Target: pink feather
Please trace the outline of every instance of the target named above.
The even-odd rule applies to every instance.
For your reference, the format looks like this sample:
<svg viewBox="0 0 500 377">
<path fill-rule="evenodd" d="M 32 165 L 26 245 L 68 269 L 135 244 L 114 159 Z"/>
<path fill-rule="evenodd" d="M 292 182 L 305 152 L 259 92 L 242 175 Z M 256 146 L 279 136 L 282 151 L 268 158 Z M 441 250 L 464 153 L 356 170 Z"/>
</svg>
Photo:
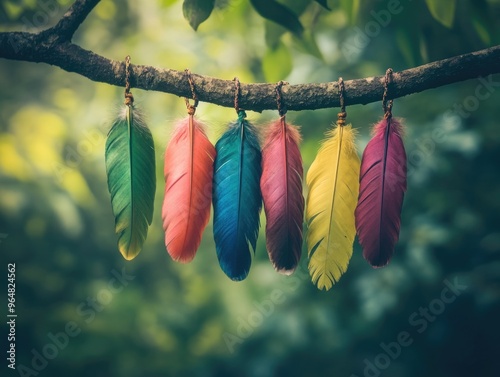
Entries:
<svg viewBox="0 0 500 377">
<path fill-rule="evenodd" d="M 298 145 L 301 138 L 298 130 L 293 126 L 286 123 L 284 117 L 269 126 L 262 154 L 262 174 L 260 184 L 267 221 L 266 228 L 266 244 L 270 259 L 277 271 L 286 274 L 291 274 L 297 266 L 301 256 L 302 242 L 302 233 L 304 206 L 304 199 L 302 193 L 302 182 L 303 172 L 302 161 Z"/>
<path fill-rule="evenodd" d="M 165 178 L 165 195 L 162 209 L 163 225 L 165 232 L 165 241 L 166 249 L 174 260 L 187 263 L 193 259 L 201 241 L 203 231 L 209 221 L 212 192 L 213 165 L 216 153 L 215 149 L 206 136 L 203 124 L 197 122 L 192 115 L 179 122 L 166 150 L 164 170 Z"/>
<path fill-rule="evenodd" d="M 355 213 L 356 227 L 360 244 L 363 248 L 363 257 L 374 267 L 381 267 L 387 264 L 392 256 L 399 237 L 402 203 L 407 186 L 406 171 L 406 155 L 402 139 L 402 126 L 396 119 L 389 117 L 380 121 L 374 128 L 374 135 L 367 145 L 364 151 L 361 164 L 359 201 Z"/>
</svg>

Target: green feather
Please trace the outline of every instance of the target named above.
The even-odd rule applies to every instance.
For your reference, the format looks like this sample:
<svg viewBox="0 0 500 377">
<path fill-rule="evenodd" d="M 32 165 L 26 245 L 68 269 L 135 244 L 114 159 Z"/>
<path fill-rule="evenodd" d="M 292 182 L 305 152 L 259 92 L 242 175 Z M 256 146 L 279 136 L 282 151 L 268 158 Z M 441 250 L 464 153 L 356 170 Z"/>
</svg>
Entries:
<svg viewBox="0 0 500 377">
<path fill-rule="evenodd" d="M 141 250 L 147 235 L 148 227 L 152 221 L 154 198 L 156 183 L 154 145 L 151 133 L 133 106 L 126 105 L 124 112 L 114 121 L 106 142 L 105 158 L 108 181 L 108 188 L 111 195 L 112 208 L 115 218 L 115 231 L 118 236 L 118 247 L 124 258 L 131 261 Z"/>
</svg>

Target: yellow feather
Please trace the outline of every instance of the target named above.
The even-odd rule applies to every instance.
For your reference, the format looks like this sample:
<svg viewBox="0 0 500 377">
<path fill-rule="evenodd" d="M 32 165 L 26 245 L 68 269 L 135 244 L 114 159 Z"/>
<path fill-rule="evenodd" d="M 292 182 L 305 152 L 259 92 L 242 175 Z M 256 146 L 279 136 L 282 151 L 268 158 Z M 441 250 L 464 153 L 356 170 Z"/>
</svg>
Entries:
<svg viewBox="0 0 500 377">
<path fill-rule="evenodd" d="M 356 132 L 351 125 L 337 126 L 329 132 L 308 172 L 306 179 L 309 190 L 306 207 L 306 221 L 308 225 L 307 243 L 309 259 L 309 269 L 312 280 L 319 289 L 329 290 L 346 270 L 352 254 L 354 238 L 356 234 L 354 212 L 357 204 L 359 189 L 360 160 L 357 154 L 354 141 Z"/>
</svg>

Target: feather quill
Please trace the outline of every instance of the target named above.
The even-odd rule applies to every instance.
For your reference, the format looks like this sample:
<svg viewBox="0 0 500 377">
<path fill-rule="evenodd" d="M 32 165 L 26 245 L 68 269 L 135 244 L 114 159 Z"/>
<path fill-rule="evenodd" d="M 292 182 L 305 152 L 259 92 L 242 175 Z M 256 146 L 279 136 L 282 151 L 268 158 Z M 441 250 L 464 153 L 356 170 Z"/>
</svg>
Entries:
<svg viewBox="0 0 500 377">
<path fill-rule="evenodd" d="M 213 224 L 214 236 L 219 264 L 226 275 L 231 279 L 237 281 L 243 280 L 248 274 L 252 258 L 250 247 L 255 251 L 259 228 L 259 216 L 262 204 L 261 192 L 259 184 L 261 175 L 261 153 L 257 133 L 254 127 L 245 119 L 245 111 L 240 111 L 236 122 L 230 125 L 228 129 L 216 144 L 216 153 L 213 192 L 214 217 Z"/>
<path fill-rule="evenodd" d="M 308 225 L 307 243 L 309 256 L 309 270 L 313 281 L 319 289 L 329 290 L 346 270 L 352 254 L 355 231 L 354 211 L 357 203 L 359 184 L 359 170 L 360 164 L 355 145 L 355 133 L 351 125 L 343 126 L 338 125 L 329 132 L 308 172 L 306 182 L 309 188 L 306 210 L 306 221 Z"/>
<path fill-rule="evenodd" d="M 162 213 L 166 249 L 174 260 L 187 263 L 193 259 L 201 241 L 203 231 L 209 221 L 212 196 L 213 165 L 215 157 L 215 149 L 206 136 L 204 125 L 194 119 L 193 114 L 178 123 L 171 140 L 168 145 L 165 156 L 164 174 L 166 183 Z"/>
<path fill-rule="evenodd" d="M 400 219 L 404 195 L 407 186 L 406 173 L 406 155 L 402 139 L 402 127 L 399 121 L 389 116 L 381 120 L 374 128 L 374 135 L 365 148 L 362 159 L 360 178 L 360 189 L 358 205 L 356 209 L 356 225 L 359 241 L 363 249 L 363 257 L 374 267 L 382 267 L 388 263 L 393 254 L 395 245 L 399 237 Z"/>
<path fill-rule="evenodd" d="M 148 228 L 152 221 L 155 189 L 156 185 L 154 144 L 150 131 L 133 105 L 126 105 L 124 111 L 114 122 L 108 134 L 105 152 L 105 158 L 108 187 L 111 197 L 112 208 L 115 219 L 115 231 L 118 236 L 118 248 L 125 259 L 130 260 L 139 254 L 147 236 Z"/>
<path fill-rule="evenodd" d="M 302 193 L 302 181 L 303 173 L 302 160 L 299 149 L 300 135 L 296 127 L 286 123 L 284 116 L 269 126 L 262 154 L 262 175 L 260 184 L 266 217 L 266 244 L 270 260 L 278 272 L 288 275 L 292 273 L 296 268 L 300 259 L 302 244 L 302 228 L 304 212 L 304 199 Z"/>
</svg>

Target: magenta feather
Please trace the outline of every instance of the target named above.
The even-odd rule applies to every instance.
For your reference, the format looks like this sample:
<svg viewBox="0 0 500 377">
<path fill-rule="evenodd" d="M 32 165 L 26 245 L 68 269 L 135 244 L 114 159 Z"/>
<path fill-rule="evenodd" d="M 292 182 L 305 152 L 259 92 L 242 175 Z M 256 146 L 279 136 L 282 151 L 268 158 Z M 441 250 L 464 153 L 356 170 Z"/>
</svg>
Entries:
<svg viewBox="0 0 500 377">
<path fill-rule="evenodd" d="M 392 256 L 399 237 L 402 204 L 407 185 L 406 174 L 406 155 L 402 139 L 402 126 L 396 119 L 389 117 L 380 121 L 374 128 L 374 135 L 367 145 L 364 151 L 361 164 L 359 201 L 355 213 L 356 227 L 360 244 L 363 248 L 363 257 L 374 267 L 381 267 L 387 264 Z"/>
<path fill-rule="evenodd" d="M 266 228 L 266 244 L 270 259 L 277 271 L 286 274 L 291 274 L 296 268 L 300 259 L 302 244 L 302 231 L 304 208 L 304 200 L 302 192 L 302 182 L 303 172 L 302 161 L 299 149 L 300 135 L 296 127 L 286 123 L 283 117 L 269 126 L 262 154 L 262 174 L 260 184 L 267 221 Z"/>
</svg>

